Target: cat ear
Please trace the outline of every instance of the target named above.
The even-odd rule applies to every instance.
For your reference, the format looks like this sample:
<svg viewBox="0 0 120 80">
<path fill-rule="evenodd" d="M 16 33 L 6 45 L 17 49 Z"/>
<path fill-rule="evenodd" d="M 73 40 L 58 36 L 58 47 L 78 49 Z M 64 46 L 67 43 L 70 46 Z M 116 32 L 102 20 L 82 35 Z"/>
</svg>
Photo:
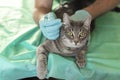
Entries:
<svg viewBox="0 0 120 80">
<path fill-rule="evenodd" d="M 89 29 L 91 24 L 91 21 L 92 19 L 90 15 L 89 18 L 88 16 L 84 22 L 84 27 L 87 29 Z"/>
<path fill-rule="evenodd" d="M 64 13 L 63 16 L 63 24 L 70 25 L 70 19 L 68 14 L 66 13 Z"/>
</svg>

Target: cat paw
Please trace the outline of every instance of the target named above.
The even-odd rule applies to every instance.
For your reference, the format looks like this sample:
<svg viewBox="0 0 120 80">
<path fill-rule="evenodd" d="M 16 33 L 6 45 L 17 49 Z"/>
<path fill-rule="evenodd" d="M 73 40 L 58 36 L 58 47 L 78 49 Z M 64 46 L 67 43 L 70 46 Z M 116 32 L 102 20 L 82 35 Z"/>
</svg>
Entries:
<svg viewBox="0 0 120 80">
<path fill-rule="evenodd" d="M 85 60 L 77 60 L 76 62 L 79 68 L 84 68 L 86 65 Z"/>
<path fill-rule="evenodd" d="M 38 58 L 37 59 L 37 77 L 40 79 L 44 79 L 46 77 L 47 73 L 47 56 L 43 54 L 40 54 Z"/>
<path fill-rule="evenodd" d="M 37 77 L 41 80 L 45 79 L 47 74 L 47 70 L 42 72 L 41 72 L 37 74 Z"/>
</svg>

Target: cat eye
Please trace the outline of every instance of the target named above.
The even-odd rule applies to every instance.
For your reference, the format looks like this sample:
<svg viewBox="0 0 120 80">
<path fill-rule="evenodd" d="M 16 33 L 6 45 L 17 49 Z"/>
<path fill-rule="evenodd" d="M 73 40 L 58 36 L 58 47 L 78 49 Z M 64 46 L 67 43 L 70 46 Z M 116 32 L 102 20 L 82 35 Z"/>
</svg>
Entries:
<svg viewBox="0 0 120 80">
<path fill-rule="evenodd" d="M 70 36 L 73 36 L 73 33 L 71 32 L 66 33 Z"/>
<path fill-rule="evenodd" d="M 68 32 L 67 35 L 71 38 L 73 38 L 73 33 L 72 32 Z"/>
<path fill-rule="evenodd" d="M 84 38 L 86 35 L 86 33 L 82 32 L 80 32 L 79 35 L 80 38 Z"/>
</svg>

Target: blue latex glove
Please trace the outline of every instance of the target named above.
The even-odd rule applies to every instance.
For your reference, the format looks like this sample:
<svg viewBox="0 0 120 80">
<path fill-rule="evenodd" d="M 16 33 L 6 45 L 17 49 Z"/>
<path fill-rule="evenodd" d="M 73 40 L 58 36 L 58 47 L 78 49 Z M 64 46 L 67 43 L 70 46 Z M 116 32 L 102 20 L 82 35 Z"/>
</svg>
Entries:
<svg viewBox="0 0 120 80">
<path fill-rule="evenodd" d="M 49 12 L 51 13 L 46 14 L 39 22 L 41 30 L 44 36 L 50 40 L 54 40 L 58 38 L 59 36 L 59 31 L 61 30 L 59 30 L 62 25 L 61 19 L 57 19 L 55 14 L 53 12 Z"/>
<path fill-rule="evenodd" d="M 91 19 L 92 19 L 92 17 L 89 13 L 88 11 L 84 10 L 79 10 L 74 13 L 76 14 L 73 14 L 70 18 L 75 21 L 83 21 L 87 19 L 89 17 Z M 89 21 L 91 22 L 91 20 Z"/>
</svg>

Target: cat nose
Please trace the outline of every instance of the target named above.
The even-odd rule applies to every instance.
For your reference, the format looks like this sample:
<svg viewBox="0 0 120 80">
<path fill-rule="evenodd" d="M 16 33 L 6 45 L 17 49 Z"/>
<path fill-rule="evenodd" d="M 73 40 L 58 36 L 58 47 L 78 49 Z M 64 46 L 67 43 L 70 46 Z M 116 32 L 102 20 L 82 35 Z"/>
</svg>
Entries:
<svg viewBox="0 0 120 80">
<path fill-rule="evenodd" d="M 74 40 L 75 45 L 78 45 L 76 44 L 80 41 L 78 40 Z"/>
</svg>

